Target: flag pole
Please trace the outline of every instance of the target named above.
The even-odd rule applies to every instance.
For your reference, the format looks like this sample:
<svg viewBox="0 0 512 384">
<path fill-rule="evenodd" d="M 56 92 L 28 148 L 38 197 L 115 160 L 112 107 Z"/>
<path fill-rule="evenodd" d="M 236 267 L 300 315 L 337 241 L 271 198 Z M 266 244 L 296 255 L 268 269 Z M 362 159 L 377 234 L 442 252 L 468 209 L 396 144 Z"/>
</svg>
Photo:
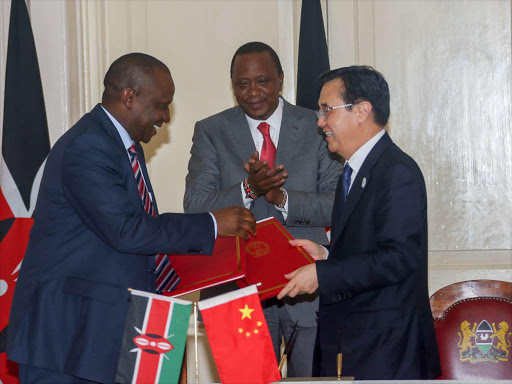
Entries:
<svg viewBox="0 0 512 384">
<path fill-rule="evenodd" d="M 337 344 L 337 376 L 338 380 L 341 379 L 342 369 L 342 361 L 341 342 L 341 331 L 339 328 L 337 331 L 338 335 Z"/>
<path fill-rule="evenodd" d="M 286 344 L 286 346 L 280 361 L 278 368 L 280 372 L 282 368 L 292 347 L 294 337 L 298 323 L 298 321 L 296 321 L 296 322 L 288 340 Z"/>
<path fill-rule="evenodd" d="M 194 302 L 194 340 L 195 360 L 195 368 L 196 384 L 199 384 L 199 375 L 198 356 L 198 339 L 197 318 L 197 304 L 198 303 Z"/>
</svg>

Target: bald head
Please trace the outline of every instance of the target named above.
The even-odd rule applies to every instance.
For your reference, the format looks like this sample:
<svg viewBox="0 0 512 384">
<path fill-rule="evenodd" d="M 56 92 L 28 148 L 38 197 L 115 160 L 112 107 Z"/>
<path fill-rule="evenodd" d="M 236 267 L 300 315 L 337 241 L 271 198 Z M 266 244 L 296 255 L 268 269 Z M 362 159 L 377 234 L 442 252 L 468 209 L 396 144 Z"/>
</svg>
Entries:
<svg viewBox="0 0 512 384">
<path fill-rule="evenodd" d="M 154 85 L 155 73 L 159 71 L 170 74 L 168 67 L 163 63 L 157 59 L 149 55 L 141 53 L 131 53 L 123 56 L 114 61 L 106 73 L 104 80 L 104 90 L 102 98 L 102 104 L 107 105 L 119 100 L 121 91 L 128 88 L 132 89 L 141 94 L 150 87 Z"/>
<path fill-rule="evenodd" d="M 104 80 L 105 88 L 102 99 L 102 105 L 124 128 L 128 133 L 133 141 L 148 143 L 157 132 L 155 127 L 160 127 L 165 123 L 169 123 L 170 119 L 169 107 L 174 97 L 175 87 L 171 74 L 167 66 L 152 56 L 140 53 L 132 53 L 121 57 L 114 62 L 108 70 Z"/>
</svg>

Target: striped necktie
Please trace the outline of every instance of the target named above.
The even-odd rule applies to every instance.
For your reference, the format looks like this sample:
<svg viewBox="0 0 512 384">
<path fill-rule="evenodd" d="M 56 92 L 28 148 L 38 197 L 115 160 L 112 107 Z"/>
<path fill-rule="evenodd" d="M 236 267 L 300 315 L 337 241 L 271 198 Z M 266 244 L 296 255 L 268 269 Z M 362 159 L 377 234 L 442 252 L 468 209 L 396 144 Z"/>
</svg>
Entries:
<svg viewBox="0 0 512 384">
<path fill-rule="evenodd" d="M 180 279 L 176 272 L 173 268 L 167 255 L 159 253 L 160 254 L 155 255 L 156 267 L 156 292 L 170 292 L 179 284 Z M 135 177 L 139 193 L 142 199 L 144 211 L 154 217 L 158 216 L 157 215 L 156 209 L 153 203 L 148 189 L 144 179 L 138 158 L 135 145 L 133 145 L 127 150 L 130 157 L 131 164 Z"/>
</svg>

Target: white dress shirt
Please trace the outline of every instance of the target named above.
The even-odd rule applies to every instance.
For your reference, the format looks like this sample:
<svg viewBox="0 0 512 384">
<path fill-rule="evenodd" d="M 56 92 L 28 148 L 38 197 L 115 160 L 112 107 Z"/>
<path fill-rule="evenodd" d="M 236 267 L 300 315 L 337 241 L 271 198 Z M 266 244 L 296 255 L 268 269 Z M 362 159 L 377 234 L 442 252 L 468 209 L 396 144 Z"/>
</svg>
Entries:
<svg viewBox="0 0 512 384">
<path fill-rule="evenodd" d="M 272 115 L 266 120 L 256 120 L 245 114 L 256 149 L 261 154 L 264 139 L 262 134 L 258 129 L 259 123 L 265 122 L 270 125 L 270 136 L 277 150 L 284 106 L 283 100 L 280 97 L 278 106 Z M 245 193 L 242 181 L 241 186 L 242 196 L 245 207 L 249 209 L 253 199 L 245 197 Z M 288 212 L 288 198 L 283 209 L 276 206 L 274 207 L 282 212 L 284 219 L 286 220 Z"/>
</svg>

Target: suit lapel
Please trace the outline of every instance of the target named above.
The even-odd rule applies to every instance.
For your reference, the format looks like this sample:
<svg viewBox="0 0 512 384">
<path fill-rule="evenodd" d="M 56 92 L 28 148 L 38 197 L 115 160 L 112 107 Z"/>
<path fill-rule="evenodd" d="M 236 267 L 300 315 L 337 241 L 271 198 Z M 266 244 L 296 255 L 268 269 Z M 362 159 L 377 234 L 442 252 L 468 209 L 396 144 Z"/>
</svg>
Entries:
<svg viewBox="0 0 512 384">
<path fill-rule="evenodd" d="M 140 201 L 140 195 L 138 191 L 133 173 L 126 149 L 122 140 L 116 128 L 110 119 L 103 110 L 100 104 L 97 104 L 95 108 L 91 112 L 91 114 L 100 127 L 111 137 L 113 142 L 115 145 L 115 150 L 119 150 L 120 156 L 126 157 L 126 162 L 121 161 L 121 165 L 123 168 L 123 172 L 125 172 L 132 176 L 133 182 L 134 199 Z M 146 166 L 143 150 L 141 144 L 136 144 L 136 148 L 139 161 L 144 178 L 147 183 L 148 190 L 151 192 L 156 211 L 158 212 L 156 202 L 150 181 Z"/>
<path fill-rule="evenodd" d="M 341 217 L 341 211 L 343 203 L 342 194 L 343 194 L 342 189 L 342 175 L 340 175 L 335 192 L 335 196 L 332 213 L 331 222 L 331 234 L 332 234 L 331 238 L 334 239 L 334 235 L 336 232 L 336 228 L 338 228 L 338 222 Z M 340 196 L 340 199 L 335 197 Z M 333 241 L 330 242 L 333 243 Z"/>
<path fill-rule="evenodd" d="M 347 199 L 343 205 L 341 190 L 337 190 L 335 201 L 338 205 L 339 203 L 337 221 L 333 214 L 333 220 L 334 231 L 331 243 L 334 244 L 340 236 L 349 218 L 363 194 L 365 190 L 372 181 L 371 171 L 379 159 L 382 154 L 389 146 L 393 142 L 386 132 L 383 136 L 372 149 L 364 161 L 352 185 Z"/>
<path fill-rule="evenodd" d="M 231 137 L 233 141 L 233 148 L 236 148 L 239 156 L 242 160 L 244 164 L 248 161 L 250 157 L 256 150 L 255 144 L 251 134 L 249 126 L 245 115 L 240 107 L 239 107 L 234 110 L 234 115 L 229 124 L 227 128 L 229 137 Z"/>
<path fill-rule="evenodd" d="M 279 140 L 274 165 L 284 164 L 285 170 L 289 165 L 296 151 L 297 145 L 297 141 L 299 138 L 301 116 L 294 115 L 290 107 L 290 104 L 283 99 L 284 103 L 282 120 L 279 135 Z"/>
</svg>

